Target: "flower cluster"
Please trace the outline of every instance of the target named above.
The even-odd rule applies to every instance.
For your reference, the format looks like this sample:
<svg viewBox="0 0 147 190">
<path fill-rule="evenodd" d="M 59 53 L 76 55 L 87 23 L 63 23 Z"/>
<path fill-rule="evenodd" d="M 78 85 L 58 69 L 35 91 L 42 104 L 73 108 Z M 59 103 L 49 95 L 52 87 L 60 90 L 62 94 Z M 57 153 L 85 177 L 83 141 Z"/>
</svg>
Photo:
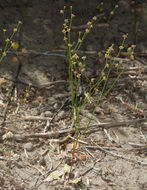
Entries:
<svg viewBox="0 0 147 190">
<path fill-rule="evenodd" d="M 22 23 L 20 20 L 17 25 L 13 30 L 13 32 L 10 37 L 11 38 L 6 38 L 6 34 L 7 30 L 5 29 L 3 29 L 3 32 L 6 44 L 5 45 L 4 49 L 2 50 L 1 48 L 2 56 L 0 58 L 0 63 L 2 61 L 5 56 L 6 58 L 7 53 L 11 48 L 15 50 L 17 50 L 19 48 L 19 44 L 17 42 L 13 42 L 12 40 L 14 36 L 17 32 L 19 27 Z"/>
<path fill-rule="evenodd" d="M 131 62 L 133 59 L 134 61 L 134 51 L 136 46 L 134 45 L 130 45 L 132 46 L 128 48 L 127 51 L 130 57 Z"/>
<path fill-rule="evenodd" d="M 111 57 L 110 56 L 113 50 L 114 51 L 113 47 L 115 45 L 113 44 L 112 44 L 108 49 L 105 54 L 105 58 L 107 59 Z"/>
</svg>

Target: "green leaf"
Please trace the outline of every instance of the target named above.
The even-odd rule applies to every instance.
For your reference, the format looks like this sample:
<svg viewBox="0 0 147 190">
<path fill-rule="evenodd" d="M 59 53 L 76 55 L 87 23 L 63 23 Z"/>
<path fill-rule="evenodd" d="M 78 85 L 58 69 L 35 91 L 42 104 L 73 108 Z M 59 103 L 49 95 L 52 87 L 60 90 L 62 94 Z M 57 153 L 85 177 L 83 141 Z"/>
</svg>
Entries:
<svg viewBox="0 0 147 190">
<path fill-rule="evenodd" d="M 72 167 L 67 164 L 65 164 L 64 168 L 65 172 L 70 173 L 71 169 L 71 168 Z"/>
</svg>

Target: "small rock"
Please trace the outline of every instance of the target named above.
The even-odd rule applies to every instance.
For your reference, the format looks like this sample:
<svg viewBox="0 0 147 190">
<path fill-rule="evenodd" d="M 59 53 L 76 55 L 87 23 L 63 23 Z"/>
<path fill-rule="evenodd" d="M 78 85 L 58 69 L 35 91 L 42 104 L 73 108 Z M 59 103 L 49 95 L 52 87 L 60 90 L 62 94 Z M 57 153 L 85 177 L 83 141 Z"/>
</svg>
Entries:
<svg viewBox="0 0 147 190">
<path fill-rule="evenodd" d="M 54 97 L 49 97 L 48 99 L 48 103 L 51 105 L 55 103 L 56 101 Z"/>
<path fill-rule="evenodd" d="M 33 150 L 33 144 L 29 142 L 28 144 L 27 142 L 24 146 L 24 150 L 25 149 L 30 152 Z"/>
<path fill-rule="evenodd" d="M 96 107 L 95 113 L 97 114 L 101 114 L 102 113 L 102 109 L 98 106 L 99 107 Z"/>
<path fill-rule="evenodd" d="M 39 110 L 36 108 L 32 108 L 31 111 L 31 115 L 35 116 L 39 115 Z"/>
<path fill-rule="evenodd" d="M 66 116 L 65 111 L 62 110 L 62 111 L 58 113 L 58 117 L 61 119 L 65 118 L 65 114 Z"/>
<path fill-rule="evenodd" d="M 55 108 L 53 109 L 58 109 L 58 107 L 59 107 L 57 103 L 55 103 L 53 107 Z"/>
<path fill-rule="evenodd" d="M 40 115 L 41 117 L 45 117 L 45 113 L 41 113 Z"/>
<path fill-rule="evenodd" d="M 51 111 L 45 111 L 44 115 L 47 117 L 49 117 L 53 115 Z"/>
<path fill-rule="evenodd" d="M 31 101 L 33 102 L 31 103 L 33 107 L 38 107 L 39 105 L 39 101 L 37 100 L 33 100 L 35 101 Z"/>
</svg>

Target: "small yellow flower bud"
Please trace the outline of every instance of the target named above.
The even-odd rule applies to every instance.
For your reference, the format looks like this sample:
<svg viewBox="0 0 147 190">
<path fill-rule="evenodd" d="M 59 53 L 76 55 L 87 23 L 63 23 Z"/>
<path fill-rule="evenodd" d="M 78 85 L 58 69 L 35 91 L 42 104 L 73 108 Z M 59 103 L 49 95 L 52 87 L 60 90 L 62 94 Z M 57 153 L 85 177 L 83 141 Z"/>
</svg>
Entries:
<svg viewBox="0 0 147 190">
<path fill-rule="evenodd" d="M 128 34 L 125 34 L 122 36 L 125 40 L 127 38 Z"/>
<path fill-rule="evenodd" d="M 92 19 L 95 21 L 97 18 L 95 15 Z"/>
<path fill-rule="evenodd" d="M 91 82 L 94 82 L 95 79 L 93 78 L 91 78 Z"/>
<path fill-rule="evenodd" d="M 86 58 L 86 56 L 83 56 L 82 59 L 84 62 Z"/>
<path fill-rule="evenodd" d="M 118 5 L 115 5 L 115 9 L 119 8 L 118 7 Z"/>
<path fill-rule="evenodd" d="M 72 44 L 68 44 L 68 47 L 72 47 Z"/>
<path fill-rule="evenodd" d="M 7 38 L 5 41 L 6 43 L 10 42 L 10 39 Z"/>
<path fill-rule="evenodd" d="M 106 64 L 106 68 L 109 68 L 109 64 Z"/>
<path fill-rule="evenodd" d="M 79 38 L 78 41 L 80 43 L 83 41 Z"/>
<path fill-rule="evenodd" d="M 67 23 L 68 23 L 68 19 L 65 19 L 64 22 Z"/>
<path fill-rule="evenodd" d="M 70 15 L 72 16 L 70 17 L 75 18 L 75 15 L 73 14 Z"/>
<path fill-rule="evenodd" d="M 6 56 L 6 52 L 4 51 L 2 55 L 5 56 Z"/>
<path fill-rule="evenodd" d="M 133 49 L 137 46 L 135 45 L 131 45 L 131 49 L 132 47 Z"/>
<path fill-rule="evenodd" d="M 98 52 L 98 56 L 101 57 L 102 56 L 102 52 Z"/>
<path fill-rule="evenodd" d="M 110 57 L 108 53 L 106 53 L 105 56 L 106 60 L 107 59 Z"/>
<path fill-rule="evenodd" d="M 77 76 L 77 78 L 80 78 L 81 76 L 82 75 L 78 73 Z"/>
<path fill-rule="evenodd" d="M 132 54 L 131 53 L 130 60 L 134 60 L 134 55 Z"/>
<path fill-rule="evenodd" d="M 66 31 L 65 28 L 64 30 L 63 28 L 62 33 L 64 33 L 65 35 Z"/>
<path fill-rule="evenodd" d="M 114 15 L 114 11 L 112 11 L 111 10 L 110 15 Z"/>
<path fill-rule="evenodd" d="M 77 75 L 77 71 L 74 71 L 74 74 Z"/>
<path fill-rule="evenodd" d="M 92 24 L 88 27 L 93 28 L 93 25 Z"/>
<path fill-rule="evenodd" d="M 132 50 L 132 49 L 130 46 L 127 50 L 129 54 Z"/>
<path fill-rule="evenodd" d="M 89 26 L 92 24 L 90 21 L 86 24 Z"/>
<path fill-rule="evenodd" d="M 69 33 L 71 29 L 69 28 L 67 28 L 67 32 Z"/>
<path fill-rule="evenodd" d="M 105 75 L 104 71 L 102 71 L 101 74 L 103 77 Z"/>
<path fill-rule="evenodd" d="M 3 29 L 4 34 L 7 30 L 5 29 Z"/>
<path fill-rule="evenodd" d="M 85 68 L 83 68 L 82 67 L 81 72 L 85 72 Z"/>
<path fill-rule="evenodd" d="M 88 33 L 91 31 L 88 29 L 86 29 L 85 32 Z"/>
<path fill-rule="evenodd" d="M 123 46 L 119 46 L 120 51 L 121 50 L 125 48 Z"/>
<path fill-rule="evenodd" d="M 17 32 L 17 28 L 14 28 L 13 31 L 15 34 Z"/>
<path fill-rule="evenodd" d="M 115 66 L 117 69 L 119 65 L 117 64 Z"/>
<path fill-rule="evenodd" d="M 21 23 L 22 25 L 22 21 L 18 21 L 19 26 Z"/>
<path fill-rule="evenodd" d="M 74 59 L 78 59 L 80 57 L 76 54 L 75 54 L 71 57 Z"/>
<path fill-rule="evenodd" d="M 16 50 L 18 49 L 19 45 L 17 42 L 13 42 L 11 45 L 12 48 Z"/>
<path fill-rule="evenodd" d="M 64 14 L 64 11 L 62 10 L 60 10 L 60 14 Z"/>
<path fill-rule="evenodd" d="M 82 62 L 79 62 L 79 66 L 81 67 L 82 66 Z"/>
<path fill-rule="evenodd" d="M 67 39 L 67 37 L 64 37 L 63 40 L 66 41 Z"/>
</svg>

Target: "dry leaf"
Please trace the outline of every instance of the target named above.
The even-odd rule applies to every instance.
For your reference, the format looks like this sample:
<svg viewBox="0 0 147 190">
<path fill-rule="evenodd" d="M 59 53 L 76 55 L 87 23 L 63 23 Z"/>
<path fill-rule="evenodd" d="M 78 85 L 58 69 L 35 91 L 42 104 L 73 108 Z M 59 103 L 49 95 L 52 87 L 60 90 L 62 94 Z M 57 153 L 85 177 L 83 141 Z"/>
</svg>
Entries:
<svg viewBox="0 0 147 190">
<path fill-rule="evenodd" d="M 73 180 L 72 183 L 77 184 L 80 182 L 81 182 L 81 178 L 77 178 Z"/>
<path fill-rule="evenodd" d="M 67 152 L 71 152 L 73 147 L 73 145 L 74 144 L 70 143 L 66 145 L 66 150 Z"/>
<path fill-rule="evenodd" d="M 22 53 L 27 53 L 28 52 L 26 48 L 22 48 Z"/>
<path fill-rule="evenodd" d="M 0 85 L 2 85 L 6 83 L 6 80 L 4 78 L 0 78 Z"/>
<path fill-rule="evenodd" d="M 64 151 L 61 151 L 61 157 L 64 158 L 66 157 L 69 158 L 71 157 Z"/>
<path fill-rule="evenodd" d="M 17 57 L 13 57 L 12 60 L 12 62 L 17 63 L 18 61 Z"/>
<path fill-rule="evenodd" d="M 80 161 L 85 161 L 86 159 L 86 155 L 82 154 L 84 155 L 80 155 L 80 159 L 79 157 Z"/>
<path fill-rule="evenodd" d="M 46 182 L 50 182 L 51 181 L 60 179 L 60 177 L 65 173 L 62 171 L 56 171 L 52 172 L 46 179 L 43 180 Z"/>
</svg>

